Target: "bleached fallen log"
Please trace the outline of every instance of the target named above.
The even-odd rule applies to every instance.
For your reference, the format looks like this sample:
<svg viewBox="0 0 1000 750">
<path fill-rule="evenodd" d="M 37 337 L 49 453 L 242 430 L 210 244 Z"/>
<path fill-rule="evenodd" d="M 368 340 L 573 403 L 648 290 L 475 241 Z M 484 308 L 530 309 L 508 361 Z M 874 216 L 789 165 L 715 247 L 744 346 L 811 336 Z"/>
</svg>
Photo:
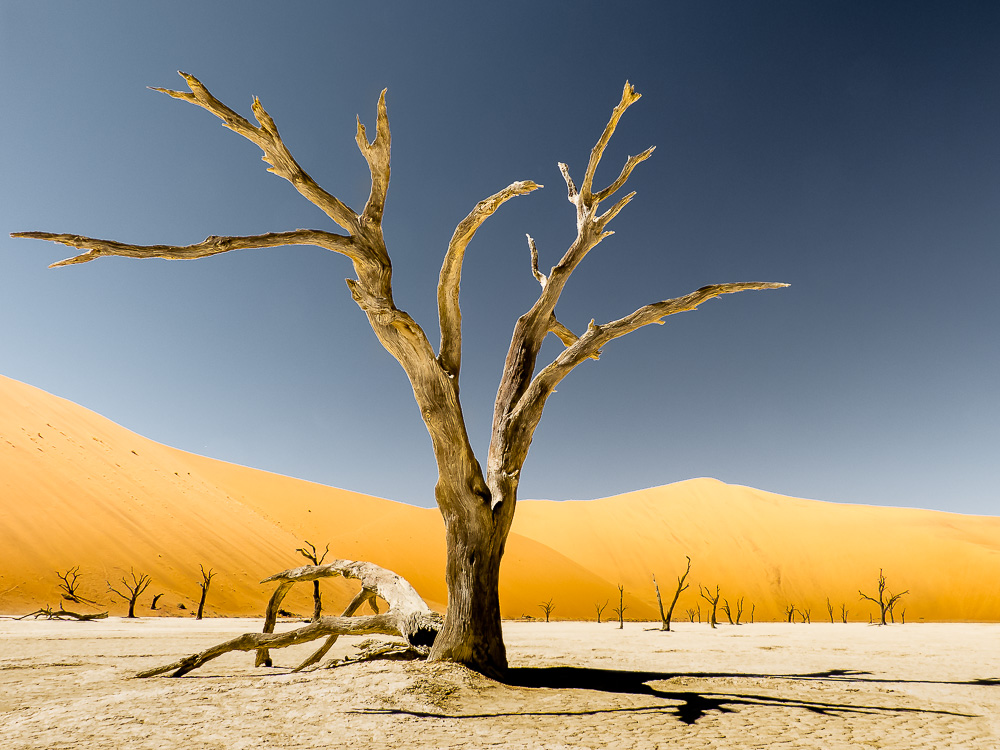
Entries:
<svg viewBox="0 0 1000 750">
<path fill-rule="evenodd" d="M 104 619 L 108 617 L 108 612 L 88 614 L 78 613 L 62 609 L 54 610 L 50 607 L 45 607 L 17 618 L 15 619 L 22 620 L 31 617 L 35 619 L 42 617 L 51 620 L 75 619 L 79 621 L 90 621 L 100 619 Z"/>
<path fill-rule="evenodd" d="M 380 634 L 402 636 L 412 648 L 427 654 L 443 624 L 443 618 L 429 608 L 412 586 L 399 575 L 371 563 L 361 561 L 337 560 L 325 565 L 308 566 L 287 570 L 264 579 L 262 583 L 278 581 L 279 585 L 270 598 L 266 611 L 263 632 L 245 634 L 169 664 L 141 672 L 135 676 L 143 678 L 171 672 L 171 677 L 179 677 L 224 654 L 234 651 L 257 651 L 256 665 L 271 665 L 269 649 L 296 645 L 327 637 L 327 642 L 293 671 L 298 671 L 319 661 L 341 635 L 361 635 Z M 295 630 L 282 633 L 273 632 L 280 604 L 293 584 L 338 576 L 360 580 L 362 588 L 345 610 L 344 615 L 323 617 Z M 370 602 L 375 614 L 366 616 L 350 616 L 366 602 Z M 389 604 L 385 614 L 377 611 L 376 596 Z"/>
</svg>

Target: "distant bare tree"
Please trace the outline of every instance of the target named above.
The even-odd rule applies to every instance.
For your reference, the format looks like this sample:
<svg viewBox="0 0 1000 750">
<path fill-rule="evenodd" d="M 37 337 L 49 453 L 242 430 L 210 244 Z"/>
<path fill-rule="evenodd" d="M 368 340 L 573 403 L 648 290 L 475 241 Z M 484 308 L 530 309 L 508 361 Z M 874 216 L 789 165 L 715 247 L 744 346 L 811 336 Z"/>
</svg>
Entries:
<svg viewBox="0 0 1000 750">
<path fill-rule="evenodd" d="M 901 611 L 901 624 L 905 624 L 905 614 L 906 610 L 904 607 Z"/>
<path fill-rule="evenodd" d="M 654 575 L 653 580 L 661 617 L 661 630 L 666 631 L 670 631 L 670 625 L 674 609 L 680 594 L 689 587 L 685 582 L 691 567 L 691 558 L 686 556 L 687 566 L 683 575 L 677 577 L 677 586 L 671 604 L 665 615 L 659 589 Z"/>
<path fill-rule="evenodd" d="M 700 603 L 696 603 L 697 609 L 697 616 L 699 625 L 702 621 L 702 616 Z"/>
<path fill-rule="evenodd" d="M 749 619 L 750 625 L 754 623 L 755 604 L 752 604 L 751 610 L 750 612 Z"/>
<path fill-rule="evenodd" d="M 152 610 L 157 610 L 157 605 L 158 600 L 164 595 L 161 593 L 154 595 L 150 608 Z"/>
<path fill-rule="evenodd" d="M 804 624 L 811 624 L 811 608 L 804 608 L 799 611 L 801 619 Z"/>
<path fill-rule="evenodd" d="M 207 596 L 207 592 L 214 574 L 211 568 L 207 573 L 201 563 L 199 566 L 202 578 L 201 582 L 199 584 L 201 591 L 200 599 L 196 617 L 197 620 L 201 620 L 203 616 L 204 607 Z"/>
<path fill-rule="evenodd" d="M 886 625 L 886 619 L 887 615 L 891 616 L 892 609 L 901 597 L 909 593 L 909 589 L 894 595 L 887 590 L 885 576 L 880 568 L 878 583 L 878 600 L 871 596 L 867 595 L 859 590 L 860 597 L 864 600 L 868 600 L 879 606 L 880 625 Z"/>
<path fill-rule="evenodd" d="M 329 551 L 329 544 L 326 545 L 323 553 L 319 556 L 316 546 L 307 540 L 303 544 L 308 547 L 308 551 L 305 547 L 295 549 L 305 558 L 314 565 L 321 565 Z M 322 606 L 319 579 L 313 581 L 313 590 L 314 608 L 312 617 L 312 621 L 318 621 L 322 614 Z"/>
<path fill-rule="evenodd" d="M 619 604 L 617 608 L 613 608 L 613 612 L 618 615 L 620 629 L 623 629 L 623 618 L 624 612 L 629 608 L 623 602 L 623 593 L 624 589 L 622 584 L 618 584 L 619 596 Z"/>
<path fill-rule="evenodd" d="M 842 623 L 846 624 L 848 621 L 847 616 L 849 611 L 846 606 L 846 603 L 841 603 L 841 617 Z"/>
<path fill-rule="evenodd" d="M 831 624 L 835 623 L 834 618 L 834 612 L 832 604 L 828 596 L 825 603 L 826 604 Z"/>
<path fill-rule="evenodd" d="M 124 575 L 121 579 L 120 590 L 114 586 L 112 586 L 110 581 L 107 582 L 109 591 L 113 593 L 129 603 L 128 618 L 135 618 L 134 610 L 137 599 L 151 583 L 150 577 L 145 574 L 136 575 L 134 569 L 130 568 L 130 572 L 131 582 Z"/>
<path fill-rule="evenodd" d="M 79 583 L 78 578 L 79 566 L 75 566 L 62 573 L 56 572 L 57 577 L 63 582 L 57 587 L 63 592 L 62 599 L 79 603 L 85 603 L 96 604 L 96 602 L 82 597 L 77 591 Z"/>
<path fill-rule="evenodd" d="M 792 623 L 794 614 L 796 612 L 796 608 L 794 604 L 788 604 L 785 609 L 785 613 L 788 623 Z"/>
<path fill-rule="evenodd" d="M 721 608 L 724 613 L 727 617 L 729 624 L 734 625 L 734 623 L 731 609 L 727 599 L 723 599 L 722 602 Z"/>
<path fill-rule="evenodd" d="M 730 624 L 736 625 L 740 625 L 740 620 L 742 616 L 743 609 L 744 597 L 740 597 L 735 604 L 735 617 L 733 614 L 732 609 L 727 599 L 723 599 L 723 604 L 722 608 Z"/>
<path fill-rule="evenodd" d="M 597 621 L 599 625 L 601 623 L 601 619 L 603 612 L 608 606 L 609 600 L 606 600 L 603 605 L 595 602 L 594 606 L 597 614 Z"/>
<path fill-rule="evenodd" d="M 548 601 L 537 604 L 543 611 L 545 615 L 545 621 L 549 623 L 550 615 L 554 610 L 555 606 L 551 597 Z"/>
<path fill-rule="evenodd" d="M 687 609 L 686 611 L 687 617 L 688 615 L 689 622 L 693 623 L 696 615 L 696 609 Z M 699 617 L 699 623 L 700 621 L 700 615 Z"/>
<path fill-rule="evenodd" d="M 710 589 L 699 584 L 700 596 L 708 602 L 712 607 L 709 621 L 712 629 L 717 628 L 717 618 L 716 613 L 720 596 L 720 588 L 717 584 L 714 595 L 711 593 Z"/>
</svg>

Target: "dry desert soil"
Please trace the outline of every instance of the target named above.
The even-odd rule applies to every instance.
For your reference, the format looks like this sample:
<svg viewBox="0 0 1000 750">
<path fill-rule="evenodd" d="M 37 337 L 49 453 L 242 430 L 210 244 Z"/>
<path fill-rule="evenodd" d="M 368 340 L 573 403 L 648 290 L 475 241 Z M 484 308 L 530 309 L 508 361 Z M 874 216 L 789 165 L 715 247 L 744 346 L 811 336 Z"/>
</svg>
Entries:
<svg viewBox="0 0 1000 750">
<path fill-rule="evenodd" d="M 545 748 L 551 750 L 574 748 L 970 748 L 1000 749 L 1000 624 L 913 624 L 878 627 L 861 624 L 758 624 L 711 628 L 684 622 L 666 634 L 649 623 L 539 622 L 506 622 L 505 633 L 511 665 L 509 684 L 497 683 L 454 665 L 394 661 L 356 663 L 294 675 L 289 669 L 308 653 L 309 645 L 274 652 L 275 668 L 254 668 L 252 654 L 230 653 L 183 678 L 135 679 L 134 674 L 260 627 L 260 619 L 113 618 L 89 623 L 0 619 L 0 748 L 11 750 L 78 748 L 227 748 Z M 341 658 L 355 652 L 358 639 L 343 638 L 330 655 Z"/>
</svg>

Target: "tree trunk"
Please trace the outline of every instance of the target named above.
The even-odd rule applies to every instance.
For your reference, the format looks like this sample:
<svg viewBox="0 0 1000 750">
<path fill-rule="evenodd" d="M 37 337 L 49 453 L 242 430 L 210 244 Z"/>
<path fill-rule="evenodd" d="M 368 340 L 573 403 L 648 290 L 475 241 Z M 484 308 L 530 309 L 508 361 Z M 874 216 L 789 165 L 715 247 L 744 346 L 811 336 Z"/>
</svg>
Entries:
<svg viewBox="0 0 1000 750">
<path fill-rule="evenodd" d="M 318 580 L 314 580 L 313 583 L 313 592 L 314 608 L 312 617 L 312 621 L 318 621 L 322 615 L 322 604 L 320 588 L 320 584 Z"/>
<path fill-rule="evenodd" d="M 428 660 L 455 661 L 493 678 L 503 677 L 507 667 L 506 649 L 503 642 L 498 588 L 503 544 L 496 544 L 490 526 L 479 520 L 472 522 L 465 518 L 446 521 L 447 560 L 446 581 L 448 592 L 448 604 L 444 627 L 437 635 Z M 482 516 L 491 518 L 487 506 Z"/>
</svg>

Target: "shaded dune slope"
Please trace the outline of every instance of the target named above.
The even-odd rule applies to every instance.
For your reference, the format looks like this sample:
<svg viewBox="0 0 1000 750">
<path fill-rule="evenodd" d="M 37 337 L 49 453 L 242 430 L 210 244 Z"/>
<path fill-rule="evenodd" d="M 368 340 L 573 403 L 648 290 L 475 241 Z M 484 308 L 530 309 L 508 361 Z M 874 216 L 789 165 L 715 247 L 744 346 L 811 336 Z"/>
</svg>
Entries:
<svg viewBox="0 0 1000 750">
<path fill-rule="evenodd" d="M 23 613 L 59 601 L 55 571 L 80 566 L 81 592 L 117 614 L 125 609 L 108 594 L 105 580 L 117 580 L 132 567 L 154 579 L 138 609 L 145 616 L 153 593 L 162 593 L 160 612 L 183 615 L 198 603 L 199 563 L 217 570 L 208 597 L 210 614 L 260 614 L 270 590 L 259 579 L 304 561 L 294 551 L 306 539 L 331 548 L 330 556 L 368 560 L 400 572 L 438 610 L 445 608 L 443 523 L 437 512 L 243 467 L 179 451 L 141 437 L 80 406 L 11 379 L 0 377 L 0 613 Z M 867 619 L 872 607 L 859 603 L 858 588 L 873 594 L 879 568 L 885 568 L 891 589 L 914 592 L 904 600 L 907 620 L 1000 620 L 1000 519 L 914 510 L 846 505 L 791 498 L 707 479 L 698 479 L 594 501 L 521 501 L 505 557 L 500 590 L 504 617 L 541 616 L 538 603 L 554 598 L 556 618 L 593 619 L 595 603 L 611 600 L 605 618 L 617 602 L 617 583 L 624 585 L 628 619 L 656 619 L 652 573 L 669 599 L 686 554 L 692 556 L 691 588 L 681 596 L 674 618 L 699 605 L 698 585 L 717 586 L 732 605 L 744 596 L 746 613 L 754 603 L 756 619 L 779 619 L 788 603 L 811 610 L 813 620 L 825 620 L 827 596 L 838 611 L 845 602 L 851 620 Z M 354 591 L 348 582 L 323 582 L 328 609 L 341 609 Z M 309 589 L 303 587 L 286 601 L 295 612 L 310 611 Z"/>
</svg>

